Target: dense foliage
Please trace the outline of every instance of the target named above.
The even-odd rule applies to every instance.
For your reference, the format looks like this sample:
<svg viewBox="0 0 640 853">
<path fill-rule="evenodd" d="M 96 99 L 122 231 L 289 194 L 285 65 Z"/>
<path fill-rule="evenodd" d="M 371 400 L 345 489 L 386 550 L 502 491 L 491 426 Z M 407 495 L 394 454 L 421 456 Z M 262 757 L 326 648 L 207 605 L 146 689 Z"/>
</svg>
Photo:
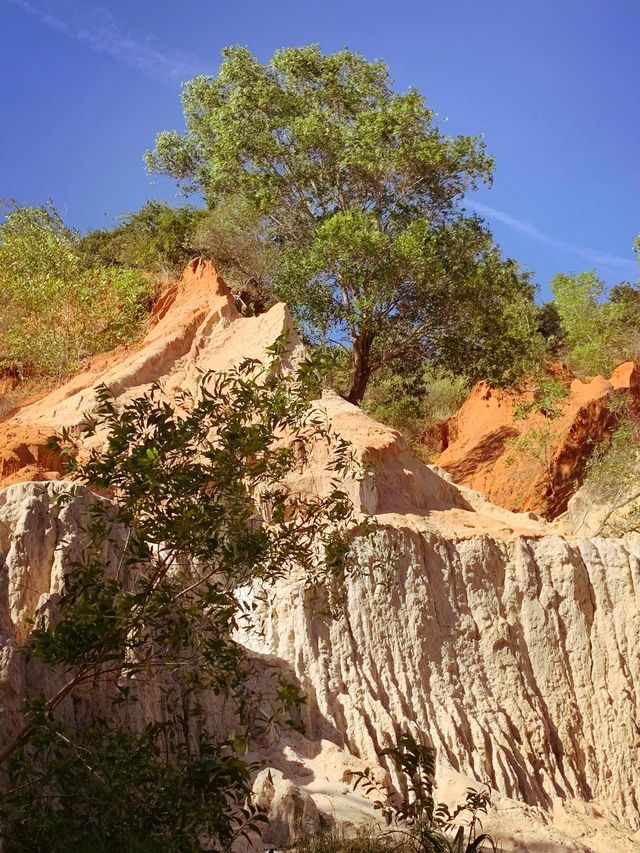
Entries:
<svg viewBox="0 0 640 853">
<path fill-rule="evenodd" d="M 581 375 L 608 374 L 621 361 L 638 357 L 640 353 L 640 340 L 638 328 L 640 317 L 640 289 L 632 284 L 624 282 L 612 287 L 607 294 L 604 282 L 592 271 L 571 275 L 559 274 L 554 277 L 551 283 L 554 298 L 553 309 L 547 308 L 546 319 L 550 319 L 552 309 L 556 313 L 558 324 L 552 334 L 556 352 L 563 356 L 571 368 Z"/>
<path fill-rule="evenodd" d="M 109 265 L 128 267 L 159 273 L 175 275 L 182 271 L 188 261 L 200 253 L 194 242 L 195 231 L 203 215 L 203 211 L 190 206 L 178 207 L 155 201 L 148 201 L 140 210 L 123 216 L 121 221 L 115 228 L 91 231 L 80 240 L 80 249 L 89 261 L 100 261 Z"/>
<path fill-rule="evenodd" d="M 616 361 L 616 353 L 619 343 L 618 337 L 623 313 L 620 303 L 603 302 L 604 284 L 593 271 L 576 275 L 557 274 L 551 282 L 555 305 L 560 319 L 568 363 L 579 370 L 589 374 L 610 372 Z"/>
<path fill-rule="evenodd" d="M 440 450 L 436 441 L 434 448 L 429 432 L 431 427 L 448 419 L 457 411 L 469 392 L 469 382 L 463 374 L 457 375 L 439 368 L 410 364 L 398 365 L 395 370 L 386 369 L 378 374 L 370 384 L 363 402 L 363 409 L 375 419 L 379 420 L 401 431 L 412 448 L 421 455 L 428 455 L 433 449 Z"/>
<path fill-rule="evenodd" d="M 245 48 L 227 48 L 217 77 L 196 77 L 185 86 L 183 96 L 186 133 L 162 132 L 147 159 L 150 169 L 173 176 L 189 190 L 200 190 L 213 210 L 231 195 L 241 195 L 260 217 L 262 238 L 278 247 L 281 262 L 274 283 L 277 293 L 293 307 L 311 339 L 348 341 L 353 355 L 348 399 L 360 403 L 373 372 L 406 358 L 429 360 L 458 370 L 462 362 L 476 372 L 484 370 L 494 381 L 507 381 L 530 361 L 532 341 L 536 336 L 532 292 L 527 279 L 513 263 L 503 261 L 479 219 L 466 217 L 459 203 L 466 192 L 491 179 L 493 162 L 479 137 L 445 137 L 436 126 L 434 113 L 415 89 L 401 95 L 393 89 L 387 67 L 346 50 L 324 56 L 317 46 L 278 50 L 268 64 L 262 64 Z"/>
<path fill-rule="evenodd" d="M 230 638 L 235 627 L 252 619 L 235 594 L 239 586 L 272 581 L 303 565 L 309 586 L 323 584 L 336 592 L 349 563 L 347 533 L 352 525 L 350 500 L 336 486 L 323 498 L 296 493 L 291 487 L 312 443 L 330 442 L 328 474 L 343 476 L 351 461 L 347 446 L 333 437 L 308 401 L 317 384 L 315 364 L 305 361 L 295 376 L 281 370 L 279 342 L 267 367 L 248 361 L 226 375 L 204 375 L 198 394 L 168 401 L 158 388 L 119 409 L 104 388 L 94 422 L 85 423 L 84 434 L 106 429 L 106 444 L 79 461 L 76 437 L 66 432 L 54 442 L 67 455 L 77 478 L 112 496 L 112 501 L 92 500 L 84 556 L 66 567 L 65 585 L 53 619 L 41 613 L 32 632 L 28 652 L 50 670 L 51 693 L 31 697 L 23 729 L 0 757 L 8 765 L 9 779 L 0 801 L 3 834 L 6 851 L 127 850 L 202 850 L 228 850 L 232 839 L 255 828 L 256 815 L 249 802 L 249 767 L 240 755 L 241 746 L 282 715 L 281 704 L 298 705 L 300 692 L 281 678 L 273 685 L 269 702 L 252 690 L 244 651 Z M 64 701 L 86 709 L 77 715 L 78 727 L 64 726 Z M 224 707 L 234 718 L 235 739 L 221 730 Z M 107 542 L 117 551 L 110 559 Z"/>
<path fill-rule="evenodd" d="M 276 250 L 262 239 L 261 221 L 255 210 L 239 195 L 225 199 L 211 211 L 190 206 L 176 207 L 156 201 L 149 201 L 140 210 L 125 215 L 114 228 L 91 231 L 81 238 L 79 246 L 82 254 L 89 262 L 136 269 L 170 278 L 177 277 L 193 257 L 204 257 L 212 261 L 247 312 L 261 312 L 273 302 L 272 280 L 278 257 Z"/>
<path fill-rule="evenodd" d="M 66 227 L 53 205 L 41 207 L 17 207 L 9 211 L 0 227 L 0 368 L 14 368 L 21 376 L 42 375 L 57 377 L 79 366 L 88 355 L 110 348 L 119 342 L 134 340 L 144 315 L 149 292 L 138 271 L 105 264 L 86 257 L 81 249 L 79 234 Z"/>
</svg>

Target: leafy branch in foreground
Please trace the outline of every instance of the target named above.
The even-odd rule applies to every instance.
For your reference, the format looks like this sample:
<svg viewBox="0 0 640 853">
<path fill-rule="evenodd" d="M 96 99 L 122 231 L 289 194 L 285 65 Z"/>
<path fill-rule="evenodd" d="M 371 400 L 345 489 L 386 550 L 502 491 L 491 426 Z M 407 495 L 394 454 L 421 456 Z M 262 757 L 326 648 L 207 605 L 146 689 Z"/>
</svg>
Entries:
<svg viewBox="0 0 640 853">
<path fill-rule="evenodd" d="M 489 787 L 479 790 L 469 788 L 463 801 L 451 809 L 445 803 L 436 803 L 434 796 L 435 782 L 435 752 L 433 747 L 418 742 L 412 734 L 406 732 L 401 734 L 396 744 L 380 753 L 381 757 L 389 756 L 406 791 L 404 795 L 396 791 L 388 792 L 374 777 L 369 768 L 362 772 L 352 774 L 354 789 L 360 787 L 368 794 L 379 795 L 373 806 L 379 810 L 387 825 L 394 827 L 388 834 L 396 843 L 392 849 L 406 853 L 474 853 L 498 850 L 496 843 L 488 834 L 477 831 L 481 828 L 480 814 L 487 814 L 490 801 Z M 469 817 L 465 826 L 464 820 L 465 813 Z"/>
<path fill-rule="evenodd" d="M 64 586 L 54 612 L 37 614 L 27 651 L 49 669 L 50 693 L 29 698 L 23 728 L 0 757 L 8 766 L 8 783 L 0 801 L 5 850 L 166 850 L 169 837 L 172 850 L 229 850 L 234 838 L 255 832 L 260 817 L 250 803 L 250 768 L 240 756 L 241 745 L 268 728 L 273 705 L 299 705 L 300 694 L 280 679 L 265 700 L 247 685 L 248 659 L 231 637 L 241 622 L 252 619 L 235 594 L 241 585 L 268 583 L 304 566 L 309 584 L 338 582 L 349 565 L 347 537 L 353 525 L 352 506 L 335 479 L 351 466 L 349 448 L 331 435 L 328 425 L 310 403 L 318 375 L 313 361 L 303 363 L 295 375 L 282 371 L 280 341 L 266 366 L 250 360 L 225 374 L 204 374 L 196 394 L 169 401 L 159 387 L 119 408 L 105 387 L 99 391 L 96 412 L 85 423 L 82 437 L 65 432 L 52 442 L 65 455 L 75 478 L 110 496 L 90 499 L 83 557 L 67 565 Z M 328 470 L 334 481 L 325 496 L 302 495 L 289 486 L 318 442 L 330 444 Z M 83 456 L 81 439 L 94 437 L 94 448 Z M 69 721 L 68 701 L 77 709 Z"/>
</svg>

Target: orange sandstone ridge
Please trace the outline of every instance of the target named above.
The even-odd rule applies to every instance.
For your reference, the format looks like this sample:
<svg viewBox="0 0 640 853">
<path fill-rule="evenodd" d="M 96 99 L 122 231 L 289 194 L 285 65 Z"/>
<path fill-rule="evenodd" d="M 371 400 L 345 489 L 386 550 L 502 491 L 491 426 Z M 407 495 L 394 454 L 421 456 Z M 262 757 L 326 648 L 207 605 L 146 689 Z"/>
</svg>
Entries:
<svg viewBox="0 0 640 853">
<path fill-rule="evenodd" d="M 181 278 L 164 293 L 153 308 L 146 334 L 139 343 L 98 356 L 80 372 L 54 390 L 34 402 L 23 406 L 14 414 L 0 423 L 0 487 L 21 481 L 58 479 L 62 468 L 60 460 L 46 448 L 47 437 L 63 428 L 77 426 L 95 405 L 95 386 L 105 384 L 121 401 L 142 395 L 153 383 L 161 383 L 169 393 L 195 389 L 198 373 L 208 370 L 223 371 L 244 359 L 264 357 L 265 349 L 284 333 L 289 336 L 291 353 L 299 344 L 288 311 L 281 302 L 259 317 L 243 317 L 237 309 L 231 292 L 209 261 L 194 260 L 186 268 Z"/>
<path fill-rule="evenodd" d="M 558 405 L 559 415 L 551 419 L 536 410 L 523 419 L 516 418 L 517 406 L 534 400 L 532 391 L 522 393 L 492 388 L 483 381 L 476 385 L 459 411 L 443 425 L 440 431 L 442 452 L 435 461 L 436 465 L 446 470 L 456 482 L 482 492 L 491 501 L 514 512 L 532 511 L 550 519 L 564 512 L 595 442 L 611 432 L 617 422 L 609 406 L 613 397 L 626 394 L 633 410 L 640 404 L 640 367 L 634 362 L 627 362 L 616 368 L 609 379 L 599 376 L 582 382 L 565 368 L 557 366 L 556 371 L 567 386 L 568 394 Z M 531 437 L 531 449 L 525 450 L 514 443 L 527 434 Z"/>
<path fill-rule="evenodd" d="M 137 397 L 157 383 L 171 396 L 183 390 L 196 391 L 198 376 L 205 371 L 225 371 L 245 359 L 265 359 L 269 347 L 284 334 L 289 341 L 285 358 L 291 366 L 305 354 L 286 305 L 279 303 L 260 316 L 242 316 L 229 289 L 209 261 L 195 260 L 188 265 L 181 278 L 164 293 L 153 308 L 147 332 L 139 343 L 98 356 L 81 372 L 37 401 L 24 406 L 0 425 L 0 487 L 24 481 L 53 480 L 62 478 L 62 461 L 46 448 L 49 435 L 78 425 L 96 408 L 95 388 L 105 384 L 121 403 Z M 489 504 L 482 496 L 454 486 L 422 463 L 408 449 L 398 432 L 367 417 L 361 410 L 329 392 L 318 405 L 330 419 L 333 429 L 350 442 L 356 457 L 370 473 L 346 484 L 357 506 L 373 513 L 415 515 L 460 540 L 484 531 L 506 538 L 521 533 L 539 537 L 545 531 L 539 520 L 513 515 Z M 316 467 L 311 466 L 305 481 L 312 491 L 326 482 L 320 459 Z"/>
<path fill-rule="evenodd" d="M 121 401 L 144 393 L 154 383 L 160 383 L 170 393 L 195 388 L 197 375 L 205 370 L 225 371 L 245 358 L 264 358 L 266 350 L 280 335 L 288 335 L 290 358 L 303 351 L 286 306 L 280 303 L 256 318 L 241 315 L 230 291 L 209 261 L 193 260 L 180 278 L 163 293 L 151 312 L 147 332 L 140 342 L 95 357 L 82 371 L 36 401 L 26 404 L 0 424 L 0 487 L 23 481 L 60 479 L 62 469 L 61 460 L 47 448 L 47 437 L 65 427 L 77 426 L 95 405 L 95 386 L 106 384 Z M 608 404 L 615 393 L 627 393 L 636 406 L 640 398 L 640 368 L 633 361 L 620 365 L 608 380 L 599 376 L 583 383 L 566 369 L 556 366 L 555 373 L 568 385 L 568 397 L 560 403 L 561 416 L 551 419 L 536 411 L 520 421 L 514 417 L 517 405 L 534 399 L 532 390 L 523 394 L 493 388 L 482 382 L 476 385 L 458 413 L 438 428 L 442 451 L 436 462 L 457 483 L 483 493 L 492 503 L 516 513 L 532 511 L 551 519 L 564 512 L 594 442 L 613 429 L 615 421 Z M 346 430 L 368 456 L 378 456 L 377 444 L 398 446 L 399 434 L 370 420 L 359 409 L 334 402 L 332 416 L 345 427 L 356 421 L 356 428 Z M 533 429 L 546 433 L 545 446 L 536 455 L 516 451 L 513 441 Z M 398 503 L 400 491 L 387 491 L 383 503 Z M 0 387 L 0 395 L 13 386 L 8 377 Z M 444 502 L 451 508 L 461 508 L 460 498 Z M 442 500 L 428 501 L 442 510 Z M 418 498 L 415 506 L 422 507 L 424 499 Z"/>
</svg>

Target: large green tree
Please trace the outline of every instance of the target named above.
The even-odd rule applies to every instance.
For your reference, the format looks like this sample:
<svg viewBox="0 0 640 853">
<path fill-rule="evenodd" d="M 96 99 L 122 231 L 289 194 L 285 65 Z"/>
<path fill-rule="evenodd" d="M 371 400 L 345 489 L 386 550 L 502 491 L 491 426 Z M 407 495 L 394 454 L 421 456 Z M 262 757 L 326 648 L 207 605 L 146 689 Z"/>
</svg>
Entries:
<svg viewBox="0 0 640 853">
<path fill-rule="evenodd" d="M 185 85 L 183 96 L 186 132 L 162 132 L 146 157 L 149 169 L 178 178 L 187 191 L 201 191 L 211 208 L 230 195 L 240 194 L 253 205 L 265 224 L 265 238 L 282 248 L 281 263 L 275 283 L 278 295 L 291 303 L 311 336 L 350 344 L 353 359 L 349 400 L 360 402 L 372 371 L 397 359 L 425 357 L 446 361 L 446 351 L 437 342 L 450 339 L 451 304 L 469 300 L 469 282 L 476 282 L 470 305 L 485 312 L 487 292 L 503 317 L 506 302 L 528 312 L 531 301 L 528 281 L 498 268 L 503 263 L 490 236 L 477 218 L 466 217 L 460 205 L 465 193 L 491 180 L 493 161 L 479 137 L 443 135 L 435 124 L 435 114 L 416 90 L 396 93 L 384 62 L 371 62 L 347 50 L 324 56 L 316 45 L 279 51 L 264 65 L 245 48 L 227 48 L 217 77 L 199 76 Z M 530 340 L 518 334 L 508 361 L 518 363 Z M 474 323 L 466 323 L 461 335 L 474 332 Z"/>
</svg>

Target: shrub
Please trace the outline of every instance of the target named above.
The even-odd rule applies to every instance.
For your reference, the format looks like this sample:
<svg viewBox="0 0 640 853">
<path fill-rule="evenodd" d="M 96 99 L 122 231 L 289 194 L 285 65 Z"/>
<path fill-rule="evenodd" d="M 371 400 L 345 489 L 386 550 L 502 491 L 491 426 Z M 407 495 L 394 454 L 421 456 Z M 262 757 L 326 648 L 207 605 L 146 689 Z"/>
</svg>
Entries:
<svg viewBox="0 0 640 853">
<path fill-rule="evenodd" d="M 620 359 L 624 348 L 624 337 L 623 333 L 625 310 L 623 303 L 603 301 L 604 291 L 604 282 L 598 278 L 594 271 L 572 275 L 557 274 L 551 282 L 555 305 L 560 319 L 565 348 L 564 354 L 570 367 L 581 375 L 608 374 Z"/>
<path fill-rule="evenodd" d="M 538 309 L 538 331 L 544 340 L 548 354 L 552 357 L 558 357 L 561 352 L 564 345 L 564 336 L 561 319 L 556 304 L 552 301 L 544 304 Z"/>
<path fill-rule="evenodd" d="M 621 336 L 620 360 L 632 359 L 637 361 L 640 357 L 640 284 L 633 284 L 626 282 L 622 282 L 613 286 L 609 293 L 609 303 L 620 306 L 621 318 L 620 322 Z"/>
<path fill-rule="evenodd" d="M 235 594 L 238 587 L 282 578 L 291 568 L 304 566 L 308 585 L 338 584 L 349 565 L 347 535 L 351 527 L 351 502 L 337 488 L 324 498 L 304 497 L 283 486 L 288 474 L 295 478 L 310 442 L 331 441 L 329 471 L 338 477 L 350 463 L 348 448 L 333 439 L 308 404 L 316 385 L 314 364 L 305 361 L 296 376 L 282 374 L 277 346 L 267 367 L 249 361 L 225 375 L 204 375 L 197 398 L 181 395 L 177 411 L 157 388 L 119 409 L 103 388 L 94 423 L 86 423 L 83 431 L 91 437 L 98 426 L 107 428 L 106 443 L 78 461 L 76 438 L 66 431 L 51 444 L 66 454 L 77 477 L 112 495 L 114 501 L 91 504 L 88 544 L 81 559 L 68 565 L 55 619 L 37 619 L 28 650 L 56 675 L 41 682 L 52 692 L 29 697 L 24 728 L 0 756 L 0 763 L 9 761 L 7 784 L 0 800 L 3 835 L 8 851 L 124 850 L 197 851 L 204 836 L 211 850 L 229 851 L 233 839 L 255 827 L 256 811 L 248 804 L 250 768 L 240 755 L 243 744 L 270 725 L 270 719 L 247 681 L 244 651 L 230 638 L 239 621 L 250 622 L 252 609 L 244 609 Z M 114 700 L 104 719 L 82 715 L 75 730 L 63 726 L 57 713 L 63 700 L 78 701 L 88 689 Z M 237 740 L 221 740 L 206 701 L 219 694 L 237 714 Z M 130 731 L 123 722 L 148 682 L 160 691 L 160 701 L 147 706 L 151 718 L 143 731 Z M 281 704 L 297 706 L 301 695 L 280 680 L 276 694 Z M 106 563 L 105 542 L 125 542 L 116 568 Z M 284 446 L 281 435 L 290 434 L 293 443 Z M 56 676 L 64 681 L 56 691 Z"/>
<path fill-rule="evenodd" d="M 199 253 L 211 260 L 232 290 L 243 302 L 250 313 L 261 313 L 275 301 L 272 284 L 278 261 L 278 253 L 265 237 L 261 218 L 252 206 L 245 200 L 236 195 L 219 202 L 200 219 L 194 234 L 194 242 L 199 248 Z"/>
<path fill-rule="evenodd" d="M 80 239 L 77 233 L 66 227 L 54 207 L 50 204 L 42 207 L 14 207 L 0 226 L 0 285 L 3 296 L 0 306 L 0 368 L 13 367 L 23 376 L 59 376 L 78 367 L 82 361 L 94 353 L 136 337 L 145 313 L 149 291 L 142 277 L 137 271 L 87 262 L 80 248 Z"/>
<path fill-rule="evenodd" d="M 490 801 L 490 788 L 486 786 L 480 790 L 469 788 L 463 801 L 451 809 L 445 804 L 436 802 L 434 797 L 435 783 L 435 750 L 430 745 L 419 742 L 409 731 L 400 735 L 396 744 L 380 753 L 381 757 L 388 756 L 398 772 L 405 794 L 394 791 L 388 792 L 374 778 L 368 767 L 364 772 L 352 774 L 354 788 L 361 787 L 370 795 L 378 796 L 373 807 L 379 810 L 387 825 L 395 827 L 386 837 L 396 840 L 397 846 L 392 848 L 407 853 L 475 853 L 498 850 L 496 843 L 489 835 L 481 832 L 481 814 L 487 814 Z"/>
<path fill-rule="evenodd" d="M 640 421 L 628 411 L 623 403 L 619 412 L 614 412 L 618 417 L 617 426 L 613 433 L 597 443 L 585 466 L 584 492 L 586 496 L 591 496 L 591 503 L 607 504 L 607 510 L 600 522 L 598 534 L 604 532 L 610 535 L 622 535 L 627 533 L 640 531 L 640 515 L 638 477 L 640 466 Z"/>
<path fill-rule="evenodd" d="M 372 380 L 363 404 L 364 409 L 373 417 L 389 425 L 403 433 L 409 445 L 422 454 L 429 453 L 429 448 L 424 444 L 430 428 L 435 424 L 444 421 L 456 412 L 468 394 L 469 386 L 467 378 L 461 375 L 455 375 L 446 370 L 423 365 L 414 370 L 408 369 L 402 372 L 387 371 Z"/>
<path fill-rule="evenodd" d="M 190 206 L 176 207 L 156 201 L 149 201 L 140 210 L 123 216 L 120 224 L 111 230 L 98 230 L 90 232 L 80 240 L 79 248 L 89 264 L 99 261 L 104 264 L 124 266 L 173 276 L 181 271 L 192 258 L 200 253 L 194 241 L 195 230 L 205 211 Z"/>
<path fill-rule="evenodd" d="M 233 196 L 220 200 L 213 208 L 206 210 L 189 206 L 177 207 L 151 200 L 138 211 L 125 215 L 115 229 L 93 230 L 79 240 L 79 249 L 88 264 L 100 263 L 160 273 L 168 277 L 176 276 L 194 256 L 205 257 L 212 261 L 234 293 L 243 302 L 247 313 L 260 313 L 275 302 L 271 285 L 278 254 L 262 235 L 262 221 L 255 211 L 242 197 Z"/>
<path fill-rule="evenodd" d="M 408 853 L 406 846 L 399 846 L 397 841 L 387 838 L 381 834 L 379 827 L 359 827 L 354 831 L 349 832 L 343 828 L 334 829 L 316 836 L 306 837 L 298 841 L 294 850 L 300 853 Z"/>
<path fill-rule="evenodd" d="M 510 439 L 509 444 L 511 451 L 504 461 L 508 467 L 524 464 L 542 470 L 546 498 L 553 499 L 556 488 L 554 458 L 554 453 L 559 437 L 558 431 L 552 427 L 548 422 L 540 426 L 533 426 L 517 437 Z"/>
<path fill-rule="evenodd" d="M 433 748 L 418 743 L 412 735 L 406 733 L 400 736 L 396 745 L 379 754 L 389 756 L 394 764 L 407 791 L 405 796 L 393 791 L 389 793 L 376 782 L 368 769 L 361 773 L 353 774 L 354 788 L 362 787 L 369 795 L 378 796 L 373 807 L 379 810 L 390 828 L 385 830 L 375 826 L 360 826 L 351 832 L 342 829 L 332 830 L 315 838 L 304 838 L 295 849 L 307 853 L 479 853 L 498 850 L 496 843 L 488 834 L 479 831 L 481 827 L 480 815 L 487 813 L 489 805 L 489 790 L 468 789 L 465 799 L 451 810 L 445 805 L 435 803 L 434 796 L 435 757 Z"/>
<path fill-rule="evenodd" d="M 569 388 L 561 379 L 544 372 L 539 372 L 537 376 L 533 377 L 533 400 L 517 404 L 514 408 L 514 419 L 521 420 L 535 412 L 543 414 L 547 419 L 555 419 L 561 414 L 563 402 L 569 397 Z"/>
</svg>

